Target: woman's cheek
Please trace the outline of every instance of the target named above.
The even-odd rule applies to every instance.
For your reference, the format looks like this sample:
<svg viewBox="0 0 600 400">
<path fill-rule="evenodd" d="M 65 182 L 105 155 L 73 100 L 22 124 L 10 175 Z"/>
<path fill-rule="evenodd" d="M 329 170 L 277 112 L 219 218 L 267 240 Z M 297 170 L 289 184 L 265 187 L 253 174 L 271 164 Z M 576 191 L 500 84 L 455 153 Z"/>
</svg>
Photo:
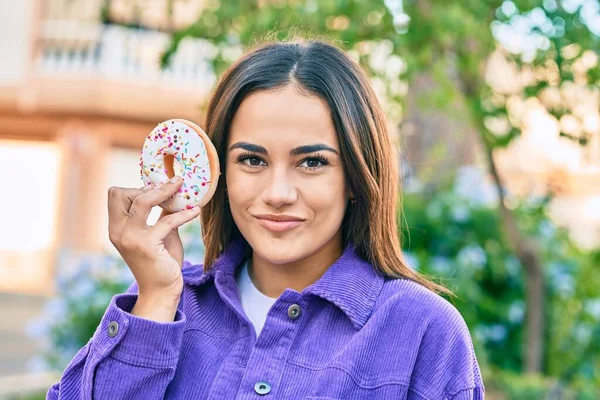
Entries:
<svg viewBox="0 0 600 400">
<path fill-rule="evenodd" d="M 227 181 L 228 193 L 230 200 L 235 202 L 237 204 L 242 205 L 246 203 L 250 200 L 256 198 L 259 189 L 258 187 L 256 178 L 251 174 L 245 174 L 241 171 L 235 171 L 229 172 Z"/>
</svg>

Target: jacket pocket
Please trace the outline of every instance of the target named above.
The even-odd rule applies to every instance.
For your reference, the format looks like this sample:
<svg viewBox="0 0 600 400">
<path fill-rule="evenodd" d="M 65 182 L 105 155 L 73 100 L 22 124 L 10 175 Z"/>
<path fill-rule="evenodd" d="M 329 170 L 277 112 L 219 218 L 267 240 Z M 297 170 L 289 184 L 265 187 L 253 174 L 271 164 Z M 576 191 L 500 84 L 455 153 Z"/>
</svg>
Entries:
<svg viewBox="0 0 600 400">
<path fill-rule="evenodd" d="M 303 398 L 313 400 L 368 400 L 389 399 L 400 400 L 407 399 L 408 388 L 407 384 L 395 382 L 368 381 L 362 380 L 348 371 L 340 368 L 325 368 L 320 370 L 312 371 L 312 376 L 305 378 L 305 386 L 309 389 Z"/>
</svg>

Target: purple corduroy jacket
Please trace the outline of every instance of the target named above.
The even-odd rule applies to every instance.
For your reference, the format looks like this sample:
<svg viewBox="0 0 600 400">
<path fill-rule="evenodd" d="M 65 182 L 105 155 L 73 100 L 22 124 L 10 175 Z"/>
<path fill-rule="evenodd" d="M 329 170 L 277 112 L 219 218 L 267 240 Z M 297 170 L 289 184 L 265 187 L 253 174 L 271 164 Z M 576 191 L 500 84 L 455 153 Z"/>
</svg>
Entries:
<svg viewBox="0 0 600 400">
<path fill-rule="evenodd" d="M 167 323 L 154 322 L 130 314 L 138 296 L 135 283 L 126 293 L 114 296 L 92 338 L 75 356 L 65 370 L 60 381 L 48 390 L 47 399 L 295 399 L 403 399 L 426 400 L 448 399 L 461 400 L 484 398 L 484 388 L 469 332 L 463 318 L 449 302 L 413 281 L 383 277 L 348 244 L 341 256 L 321 278 L 301 292 L 286 288 L 270 310 L 259 337 L 242 309 L 236 286 L 235 272 L 245 259 L 247 243 L 241 238 L 232 242 L 219 257 L 210 272 L 204 274 L 202 266 L 185 262 L 183 268 L 184 288 L 174 322 Z"/>
</svg>

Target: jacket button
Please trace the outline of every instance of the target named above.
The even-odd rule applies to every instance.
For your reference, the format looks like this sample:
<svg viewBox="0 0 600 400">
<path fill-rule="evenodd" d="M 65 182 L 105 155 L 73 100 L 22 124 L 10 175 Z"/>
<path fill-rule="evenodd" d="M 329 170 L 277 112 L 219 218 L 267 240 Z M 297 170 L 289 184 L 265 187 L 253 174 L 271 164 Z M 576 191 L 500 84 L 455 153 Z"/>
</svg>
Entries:
<svg viewBox="0 0 600 400">
<path fill-rule="evenodd" d="M 113 321 L 109 323 L 108 328 L 108 333 L 109 337 L 113 338 L 114 337 L 117 335 L 119 328 L 118 323 L 115 321 Z"/>
<path fill-rule="evenodd" d="M 288 317 L 293 320 L 298 319 L 301 314 L 301 307 L 297 304 L 292 304 L 288 309 Z"/>
<path fill-rule="evenodd" d="M 263 395 L 268 394 L 271 390 L 271 388 L 270 384 L 264 381 L 259 381 L 261 382 L 257 382 L 254 386 L 254 389 L 257 394 Z"/>
</svg>

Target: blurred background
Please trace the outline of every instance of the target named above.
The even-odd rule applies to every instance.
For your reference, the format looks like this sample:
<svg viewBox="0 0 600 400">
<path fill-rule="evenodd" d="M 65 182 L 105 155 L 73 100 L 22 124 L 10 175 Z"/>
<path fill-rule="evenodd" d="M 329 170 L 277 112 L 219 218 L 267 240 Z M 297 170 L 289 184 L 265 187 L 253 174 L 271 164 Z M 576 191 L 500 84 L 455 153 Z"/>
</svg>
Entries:
<svg viewBox="0 0 600 400">
<path fill-rule="evenodd" d="M 0 2 L 0 174 L 3 184 L 0 212 L 0 398 L 41 398 L 73 356 L 90 338 L 112 296 L 124 290 L 134 280 L 108 240 L 106 204 L 109 186 L 141 187 L 138 162 L 144 138 L 161 120 L 178 117 L 203 124 L 205 104 L 218 76 L 249 47 L 266 40 L 323 39 L 340 46 L 365 68 L 386 110 L 401 160 L 403 189 L 402 238 L 411 266 L 453 289 L 457 295 L 453 301 L 470 328 L 490 399 L 600 399 L 600 0 L 306 0 L 25 0 Z M 198 220 L 181 229 L 188 260 L 199 263 L 204 255 Z M 150 224 L 159 216 L 156 209 L 150 217 Z"/>
</svg>

